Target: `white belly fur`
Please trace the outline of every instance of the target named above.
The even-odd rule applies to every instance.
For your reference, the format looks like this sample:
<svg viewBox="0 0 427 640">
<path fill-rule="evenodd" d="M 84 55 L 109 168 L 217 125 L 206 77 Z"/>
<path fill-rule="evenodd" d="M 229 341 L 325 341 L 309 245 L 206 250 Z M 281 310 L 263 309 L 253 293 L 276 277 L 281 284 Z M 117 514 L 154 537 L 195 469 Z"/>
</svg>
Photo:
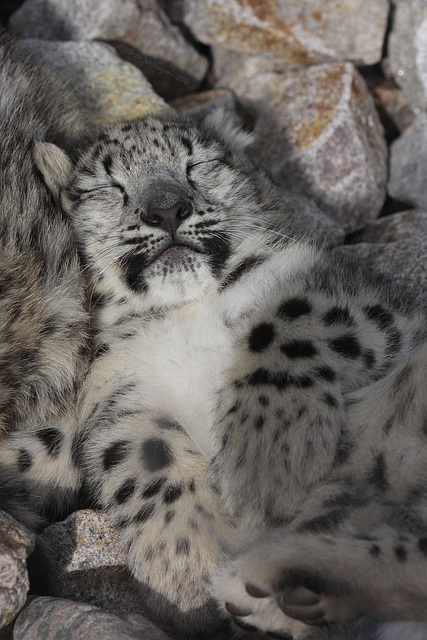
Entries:
<svg viewBox="0 0 427 640">
<path fill-rule="evenodd" d="M 186 430 L 200 451 L 206 456 L 208 449 L 208 438 L 213 416 L 213 409 L 216 392 L 224 378 L 223 373 L 230 363 L 231 353 L 231 339 L 224 323 L 205 300 L 196 313 L 189 308 L 181 309 L 169 313 L 165 319 L 152 322 L 135 336 L 124 344 L 123 363 L 128 371 L 133 371 L 138 380 L 142 381 L 141 391 L 144 404 L 149 410 L 154 410 L 179 422 Z"/>
</svg>

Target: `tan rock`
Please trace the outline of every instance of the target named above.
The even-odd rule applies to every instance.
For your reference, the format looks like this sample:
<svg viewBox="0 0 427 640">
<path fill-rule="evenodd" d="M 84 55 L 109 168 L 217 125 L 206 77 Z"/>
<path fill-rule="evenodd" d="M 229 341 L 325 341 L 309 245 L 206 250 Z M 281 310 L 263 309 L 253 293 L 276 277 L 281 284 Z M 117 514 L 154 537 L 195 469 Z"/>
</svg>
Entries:
<svg viewBox="0 0 427 640">
<path fill-rule="evenodd" d="M 11 622 L 20 610 L 24 606 L 29 588 L 29 583 L 26 565 L 27 556 L 33 551 L 35 543 L 35 535 L 30 532 L 7 513 L 0 511 L 0 628 Z"/>
<path fill-rule="evenodd" d="M 313 200 L 322 211 L 338 223 L 340 228 L 348 231 L 357 229 L 376 218 L 384 202 L 387 166 L 387 153 L 383 130 L 373 101 L 361 76 L 351 63 L 336 63 L 313 66 L 289 78 L 276 77 L 269 87 L 270 95 L 264 98 L 254 130 L 260 141 L 257 154 L 260 164 L 274 179 L 278 184 Z M 249 97 L 256 100 L 256 94 Z"/>
<path fill-rule="evenodd" d="M 55 42 L 29 39 L 20 41 L 20 46 L 31 52 L 38 60 L 67 82 L 77 95 L 86 113 L 86 121 L 90 127 L 95 128 L 120 119 L 131 119 L 150 114 L 169 113 L 173 112 L 155 92 L 139 70 L 131 64 L 121 60 L 112 47 L 103 43 L 93 42 Z"/>
<path fill-rule="evenodd" d="M 359 64 L 373 64 L 380 61 L 389 8 L 387 0 L 377 0 L 367 3 L 362 0 L 333 0 L 327 3 L 322 0 L 309 0 L 303 3 L 298 0 L 185 0 L 184 21 L 198 39 L 207 44 L 246 54 L 262 54 L 280 62 L 282 70 L 333 60 L 349 59 Z"/>
<path fill-rule="evenodd" d="M 58 598 L 46 597 L 40 597 L 34 599 L 22 612 L 16 622 L 14 632 L 14 640 L 62 640 L 66 638 L 70 640 L 142 640 L 170 640 L 167 635 L 143 617 L 138 615 L 120 617 L 88 604 L 74 602 Z"/>
<path fill-rule="evenodd" d="M 166 73 L 173 94 L 174 89 L 180 94 L 184 88 L 188 91 L 196 89 L 206 74 L 208 61 L 201 55 L 184 39 L 179 29 L 171 24 L 168 18 L 155 0 L 27 0 L 13 15 L 9 22 L 9 27 L 19 38 L 36 38 L 55 41 L 62 40 L 83 40 L 88 41 L 97 39 L 121 42 L 126 57 L 126 43 L 133 56 L 127 58 L 131 62 L 153 72 L 150 78 L 155 86 L 156 77 L 162 80 Z M 176 79 L 182 77 L 182 82 Z"/>
</svg>

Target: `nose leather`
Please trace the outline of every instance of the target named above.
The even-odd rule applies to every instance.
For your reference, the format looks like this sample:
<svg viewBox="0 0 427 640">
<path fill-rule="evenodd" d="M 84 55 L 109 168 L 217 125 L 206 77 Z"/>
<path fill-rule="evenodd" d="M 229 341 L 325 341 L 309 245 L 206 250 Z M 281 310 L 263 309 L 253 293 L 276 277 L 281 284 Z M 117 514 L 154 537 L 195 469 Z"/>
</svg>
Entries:
<svg viewBox="0 0 427 640">
<path fill-rule="evenodd" d="M 191 215 L 191 211 L 188 203 L 180 200 L 170 207 L 166 208 L 150 207 L 147 211 L 146 215 L 140 216 L 144 222 L 149 225 L 161 228 L 175 238 L 178 227 L 182 224 L 183 221 Z"/>
</svg>

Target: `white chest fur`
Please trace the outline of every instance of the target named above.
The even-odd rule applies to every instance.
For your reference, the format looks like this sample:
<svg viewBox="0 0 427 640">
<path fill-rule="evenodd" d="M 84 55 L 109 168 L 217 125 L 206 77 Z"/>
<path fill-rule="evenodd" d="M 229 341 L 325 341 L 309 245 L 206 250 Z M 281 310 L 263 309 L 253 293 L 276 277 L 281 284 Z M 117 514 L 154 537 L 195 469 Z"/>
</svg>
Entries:
<svg viewBox="0 0 427 640">
<path fill-rule="evenodd" d="M 209 431 L 212 423 L 215 394 L 223 379 L 223 372 L 229 366 L 231 355 L 231 337 L 215 305 L 215 298 L 210 302 L 205 297 L 203 304 L 199 303 L 169 312 L 165 318 L 152 320 L 139 330 L 137 335 L 124 341 L 120 347 L 120 359 L 124 370 L 131 372 L 132 378 L 138 381 L 140 397 L 145 407 L 177 421 L 184 427 L 202 453 L 207 453 Z"/>
<path fill-rule="evenodd" d="M 267 261 L 240 278 L 239 282 L 220 293 L 214 289 L 199 300 L 169 311 L 162 317 L 129 319 L 124 325 L 113 321 L 119 311 L 118 306 L 107 311 L 110 321 L 103 335 L 111 349 L 110 355 L 92 370 L 92 387 L 107 398 L 109 392 L 113 392 L 118 380 L 124 385 L 127 381 L 136 383 L 137 388 L 133 397 L 141 407 L 178 422 L 184 427 L 200 451 L 209 458 L 209 434 L 213 420 L 217 393 L 227 378 L 225 373 L 235 362 L 237 345 L 245 336 L 258 309 L 265 309 L 270 299 L 282 294 L 287 279 L 314 259 L 312 249 L 295 243 L 282 252 L 272 255 Z M 120 334 L 135 334 L 123 340 Z"/>
</svg>

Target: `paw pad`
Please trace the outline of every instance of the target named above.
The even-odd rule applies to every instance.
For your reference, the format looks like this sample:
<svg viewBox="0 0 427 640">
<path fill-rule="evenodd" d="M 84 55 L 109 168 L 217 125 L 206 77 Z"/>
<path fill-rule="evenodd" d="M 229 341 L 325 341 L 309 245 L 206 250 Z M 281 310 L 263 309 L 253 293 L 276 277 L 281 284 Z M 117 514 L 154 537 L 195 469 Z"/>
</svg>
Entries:
<svg viewBox="0 0 427 640">
<path fill-rule="evenodd" d="M 228 613 L 230 613 L 232 616 L 245 617 L 251 614 L 253 612 L 250 608 L 242 606 L 239 606 L 235 604 L 230 602 L 226 602 L 224 606 Z"/>
<path fill-rule="evenodd" d="M 295 588 L 285 588 L 279 596 L 277 600 L 279 606 L 285 614 L 291 617 L 307 624 L 318 624 L 323 621 L 326 612 L 319 606 L 321 598 L 321 596 L 313 591 L 304 587 L 297 587 Z"/>
<path fill-rule="evenodd" d="M 309 606 L 318 604 L 320 601 L 320 595 L 317 593 L 305 587 L 297 587 L 295 588 L 286 588 L 282 591 L 281 596 L 286 603 L 290 605 L 303 606 Z"/>
<path fill-rule="evenodd" d="M 251 583 L 247 583 L 245 586 L 246 591 L 251 597 L 258 598 L 264 598 L 269 596 L 272 594 L 266 588 L 260 587 Z"/>
</svg>

